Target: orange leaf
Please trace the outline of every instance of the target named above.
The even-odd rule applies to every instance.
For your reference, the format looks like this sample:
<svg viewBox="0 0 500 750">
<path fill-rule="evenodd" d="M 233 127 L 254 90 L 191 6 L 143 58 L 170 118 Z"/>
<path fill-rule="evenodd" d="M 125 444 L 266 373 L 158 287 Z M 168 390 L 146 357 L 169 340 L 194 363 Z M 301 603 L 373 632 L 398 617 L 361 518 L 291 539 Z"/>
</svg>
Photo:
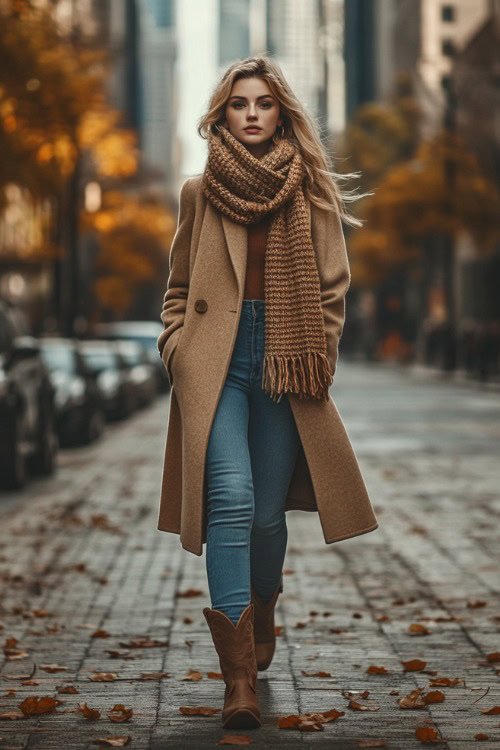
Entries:
<svg viewBox="0 0 500 750">
<path fill-rule="evenodd" d="M 86 702 L 79 705 L 78 711 L 87 719 L 97 719 L 101 716 L 101 712 L 97 710 L 89 708 Z"/>
<path fill-rule="evenodd" d="M 437 732 L 434 728 L 430 727 L 418 727 L 415 732 L 416 737 L 419 741 L 423 743 L 430 742 L 441 742 Z"/>
<path fill-rule="evenodd" d="M 99 682 L 113 681 L 118 679 L 118 675 L 115 673 L 98 672 L 98 673 L 89 676 L 89 680 Z"/>
<path fill-rule="evenodd" d="M 183 706 L 179 708 L 180 712 L 187 715 L 196 715 L 211 716 L 220 711 L 220 709 L 206 706 L 202 706 L 186 707 Z"/>
<path fill-rule="evenodd" d="M 58 705 L 63 702 L 49 696 L 45 696 L 40 698 L 36 696 L 29 696 L 18 706 L 25 715 L 34 715 L 48 713 L 54 711 Z"/>
<path fill-rule="evenodd" d="M 428 704 L 437 703 L 443 702 L 445 699 L 445 695 L 440 691 L 432 691 L 423 696 L 423 700 Z"/>
<path fill-rule="evenodd" d="M 64 666 L 56 664 L 39 664 L 40 668 L 49 673 L 54 673 L 63 671 L 67 671 L 68 668 Z"/>
<path fill-rule="evenodd" d="M 419 623 L 414 623 L 409 626 L 409 631 L 411 634 L 418 635 L 427 635 L 431 634 L 432 630 L 431 632 L 426 626 Z"/>
<path fill-rule="evenodd" d="M 480 709 L 480 713 L 487 715 L 496 715 L 500 714 L 500 706 L 496 706 L 489 709 Z"/>
<path fill-rule="evenodd" d="M 424 669 L 427 664 L 427 662 L 418 659 L 414 659 L 409 661 L 401 661 L 401 663 L 404 667 L 404 671 L 420 671 Z"/>
<path fill-rule="evenodd" d="M 388 670 L 383 666 L 369 666 L 366 671 L 370 674 L 387 674 Z"/>
<path fill-rule="evenodd" d="M 460 682 L 459 678 L 455 678 L 451 679 L 446 677 L 438 678 L 430 681 L 430 686 L 434 687 L 441 686 L 448 687 L 456 685 Z"/>
<path fill-rule="evenodd" d="M 198 681 L 202 679 L 202 673 L 197 670 L 192 669 L 190 668 L 184 677 L 180 678 L 183 680 L 194 681 Z"/>
<path fill-rule="evenodd" d="M 133 709 L 126 709 L 123 704 L 115 704 L 112 709 L 108 713 L 108 718 L 112 721 L 117 723 L 121 723 L 129 720 L 133 715 Z"/>
<path fill-rule="evenodd" d="M 176 592 L 176 597 L 181 598 L 191 598 L 199 596 L 203 594 L 202 590 L 193 588 L 189 588 L 181 592 Z"/>
<path fill-rule="evenodd" d="M 222 745 L 246 745 L 251 743 L 252 741 L 251 737 L 246 735 L 225 735 L 217 741 L 217 744 Z"/>
<path fill-rule="evenodd" d="M 424 688 L 418 688 L 408 694 L 402 698 L 398 700 L 398 703 L 402 709 L 418 709 L 425 708 L 426 704 L 424 700 L 420 696 Z"/>
</svg>

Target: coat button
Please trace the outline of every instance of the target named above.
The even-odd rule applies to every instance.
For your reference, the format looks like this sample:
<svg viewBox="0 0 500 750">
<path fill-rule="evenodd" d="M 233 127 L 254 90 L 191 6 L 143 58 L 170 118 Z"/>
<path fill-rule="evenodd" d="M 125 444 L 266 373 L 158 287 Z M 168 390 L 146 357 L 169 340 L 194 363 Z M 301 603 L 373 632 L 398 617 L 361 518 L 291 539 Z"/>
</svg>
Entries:
<svg viewBox="0 0 500 750">
<path fill-rule="evenodd" d="M 204 299 L 199 299 L 195 301 L 195 305 L 194 306 L 196 311 L 202 313 L 206 312 L 206 311 L 208 307 L 207 301 Z"/>
</svg>

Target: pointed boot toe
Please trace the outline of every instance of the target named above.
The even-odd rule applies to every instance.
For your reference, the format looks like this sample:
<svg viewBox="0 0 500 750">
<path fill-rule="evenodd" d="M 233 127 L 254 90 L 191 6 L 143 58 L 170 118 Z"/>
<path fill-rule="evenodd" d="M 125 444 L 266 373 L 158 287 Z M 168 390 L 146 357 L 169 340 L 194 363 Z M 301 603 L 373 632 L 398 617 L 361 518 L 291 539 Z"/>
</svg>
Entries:
<svg viewBox="0 0 500 750">
<path fill-rule="evenodd" d="M 211 633 L 215 648 L 219 656 L 220 667 L 225 681 L 224 705 L 222 713 L 222 725 L 227 728 L 253 728 L 261 726 L 260 709 L 256 690 L 257 672 L 253 626 L 254 612 L 252 601 L 242 612 L 236 625 L 221 611 L 205 607 L 203 612 Z"/>
</svg>

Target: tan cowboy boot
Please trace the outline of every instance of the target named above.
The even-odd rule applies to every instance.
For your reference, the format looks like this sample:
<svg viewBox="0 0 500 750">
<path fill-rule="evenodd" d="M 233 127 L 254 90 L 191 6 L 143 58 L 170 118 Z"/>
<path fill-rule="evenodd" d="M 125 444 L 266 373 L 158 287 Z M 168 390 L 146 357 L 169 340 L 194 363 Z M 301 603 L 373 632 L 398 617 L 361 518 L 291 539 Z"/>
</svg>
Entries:
<svg viewBox="0 0 500 750">
<path fill-rule="evenodd" d="M 257 667 L 258 671 L 264 671 L 269 667 L 274 655 L 276 642 L 274 616 L 275 606 L 279 595 L 283 590 L 283 576 L 281 576 L 281 580 L 269 602 L 265 603 L 260 599 L 251 584 L 251 599 L 254 606 L 254 626 L 255 648 Z"/>
<path fill-rule="evenodd" d="M 242 612 L 236 625 L 221 611 L 205 607 L 203 613 L 210 629 L 213 641 L 219 657 L 220 667 L 226 684 L 222 717 L 223 726 L 230 728 L 252 728 L 261 726 L 259 702 L 256 691 L 257 673 L 253 627 L 254 608 L 251 601 Z"/>
</svg>

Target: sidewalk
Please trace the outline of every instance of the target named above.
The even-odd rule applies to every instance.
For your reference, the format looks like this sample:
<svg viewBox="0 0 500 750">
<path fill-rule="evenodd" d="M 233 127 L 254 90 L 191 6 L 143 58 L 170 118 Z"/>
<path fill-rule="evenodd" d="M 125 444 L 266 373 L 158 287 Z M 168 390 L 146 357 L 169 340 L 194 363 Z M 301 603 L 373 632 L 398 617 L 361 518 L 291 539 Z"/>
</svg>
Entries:
<svg viewBox="0 0 500 750">
<path fill-rule="evenodd" d="M 298 511 L 287 513 L 289 536 L 284 583 L 275 620 L 282 628 L 272 666 L 257 679 L 264 726 L 255 730 L 222 730 L 221 722 L 224 682 L 208 676 L 220 668 L 201 609 L 210 604 L 203 557 L 182 550 L 177 536 L 157 531 L 156 525 L 168 403 L 168 395 L 123 425 L 113 425 L 95 447 L 63 452 L 56 477 L 31 483 L 21 494 L 0 494 L 0 632 L 5 652 L 0 671 L 0 715 L 18 715 L 24 718 L 0 719 L 0 748 L 71 750 L 96 747 L 97 738 L 130 737 L 130 748 L 213 748 L 226 735 L 246 735 L 256 747 L 303 748 L 313 744 L 342 750 L 379 746 L 402 750 L 424 747 L 416 737 L 416 728 L 434 729 L 439 740 L 428 746 L 464 750 L 477 745 L 476 735 L 488 735 L 479 746 L 491 749 L 500 747 L 500 715 L 480 712 L 500 706 L 500 617 L 499 470 L 500 401 L 495 394 L 412 377 L 394 369 L 341 362 L 332 393 L 353 442 L 380 525 L 373 533 L 325 546 L 317 515 Z M 278 717 L 335 710 L 344 714 L 312 731 L 277 728 Z M 52 712 L 24 717 L 20 705 L 31 696 L 58 700 Z M 179 709 L 202 706 L 218 710 L 211 715 L 188 715 Z M 402 708 L 397 701 L 412 693 L 422 708 Z M 84 718 L 79 705 L 101 712 L 97 719 Z M 402 663 L 420 660 L 417 671 L 406 671 Z M 118 704 L 114 717 L 126 721 L 112 721 L 107 714 Z M 385 740 L 386 745 L 362 744 L 369 740 Z"/>
</svg>

